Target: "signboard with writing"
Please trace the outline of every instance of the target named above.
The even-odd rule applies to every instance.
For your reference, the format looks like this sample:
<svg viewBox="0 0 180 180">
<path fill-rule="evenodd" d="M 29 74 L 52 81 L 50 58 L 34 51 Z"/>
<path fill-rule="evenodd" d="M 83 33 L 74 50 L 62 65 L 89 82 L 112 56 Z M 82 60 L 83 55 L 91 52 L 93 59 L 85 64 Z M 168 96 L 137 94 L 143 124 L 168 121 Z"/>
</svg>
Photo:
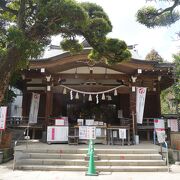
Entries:
<svg viewBox="0 0 180 180">
<path fill-rule="evenodd" d="M 47 129 L 47 142 L 64 142 L 68 141 L 68 127 L 66 126 L 48 126 Z"/>
<path fill-rule="evenodd" d="M 87 126 L 79 126 L 79 139 L 96 139 L 96 127 L 90 126 L 91 127 Z"/>
<path fill-rule="evenodd" d="M 79 139 L 87 139 L 87 126 L 79 126 Z"/>
<path fill-rule="evenodd" d="M 96 128 L 96 137 L 100 137 L 101 135 L 101 128 Z"/>
<path fill-rule="evenodd" d="M 94 125 L 94 119 L 87 119 L 86 118 L 85 123 L 86 126 L 90 126 Z"/>
<path fill-rule="evenodd" d="M 77 119 L 77 123 L 79 126 L 83 126 L 84 122 L 84 119 Z"/>
<path fill-rule="evenodd" d="M 126 139 L 126 129 L 119 129 L 119 138 L 122 139 Z"/>
<path fill-rule="evenodd" d="M 58 119 L 55 119 L 55 125 L 58 126 L 64 126 L 65 124 L 65 120 L 60 118 L 56 118 Z"/>
<path fill-rule="evenodd" d="M 168 127 L 172 130 L 170 131 L 178 132 L 178 123 L 177 119 L 168 119 Z"/>
<path fill-rule="evenodd" d="M 164 143 L 166 138 L 166 135 L 165 131 L 156 131 L 157 135 L 158 142 L 160 143 Z"/>
<path fill-rule="evenodd" d="M 96 127 L 87 127 L 87 139 L 96 139 Z"/>
<path fill-rule="evenodd" d="M 5 130 L 6 126 L 6 119 L 7 111 L 7 107 L 5 106 L 1 106 L 0 109 L 0 130 Z"/>
<path fill-rule="evenodd" d="M 165 128 L 165 126 L 164 119 L 154 119 L 154 127 L 156 131 L 159 130 L 164 130 Z"/>
</svg>

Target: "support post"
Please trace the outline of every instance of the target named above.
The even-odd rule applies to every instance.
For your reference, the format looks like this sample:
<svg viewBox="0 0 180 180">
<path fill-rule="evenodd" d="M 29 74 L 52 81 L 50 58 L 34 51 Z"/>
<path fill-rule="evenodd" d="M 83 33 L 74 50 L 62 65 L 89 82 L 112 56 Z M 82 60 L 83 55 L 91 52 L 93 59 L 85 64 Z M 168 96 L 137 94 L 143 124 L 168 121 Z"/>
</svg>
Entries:
<svg viewBox="0 0 180 180">
<path fill-rule="evenodd" d="M 2 136 L 3 132 L 1 130 L 0 133 L 0 145 L 2 141 Z"/>
<path fill-rule="evenodd" d="M 46 93 L 46 97 L 45 112 L 45 117 L 44 128 L 46 129 L 48 125 L 48 122 L 49 118 L 48 120 L 49 117 L 52 113 L 52 91 L 47 91 Z"/>
<path fill-rule="evenodd" d="M 132 116 L 133 126 L 133 144 L 135 144 L 135 133 L 136 135 L 135 130 L 135 114 L 136 113 L 132 112 Z"/>
<path fill-rule="evenodd" d="M 132 118 L 133 132 L 133 139 L 132 137 L 133 141 L 133 144 L 135 144 L 135 136 L 137 133 L 137 124 L 135 115 L 136 109 L 136 92 L 130 92 L 130 110 Z"/>
</svg>

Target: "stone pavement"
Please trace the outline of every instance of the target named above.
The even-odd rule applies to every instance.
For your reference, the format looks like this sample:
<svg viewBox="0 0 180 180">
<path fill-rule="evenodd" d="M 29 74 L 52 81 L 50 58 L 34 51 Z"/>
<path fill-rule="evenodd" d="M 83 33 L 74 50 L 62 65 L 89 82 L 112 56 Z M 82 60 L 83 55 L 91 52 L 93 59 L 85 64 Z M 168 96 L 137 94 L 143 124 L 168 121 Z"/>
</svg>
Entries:
<svg viewBox="0 0 180 180">
<path fill-rule="evenodd" d="M 68 172 L 48 171 L 21 171 L 17 170 L 13 171 L 12 168 L 13 161 L 10 161 L 10 162 L 3 164 L 0 165 L 0 180 L 82 180 L 80 179 L 87 180 L 111 180 L 109 179 L 117 180 L 115 179 L 124 180 L 180 180 L 180 165 L 171 165 L 171 171 L 170 173 L 166 172 L 142 172 L 136 173 L 132 172 L 110 173 L 100 172 L 99 176 L 95 176 L 89 177 L 91 176 L 85 176 L 85 172 Z"/>
</svg>

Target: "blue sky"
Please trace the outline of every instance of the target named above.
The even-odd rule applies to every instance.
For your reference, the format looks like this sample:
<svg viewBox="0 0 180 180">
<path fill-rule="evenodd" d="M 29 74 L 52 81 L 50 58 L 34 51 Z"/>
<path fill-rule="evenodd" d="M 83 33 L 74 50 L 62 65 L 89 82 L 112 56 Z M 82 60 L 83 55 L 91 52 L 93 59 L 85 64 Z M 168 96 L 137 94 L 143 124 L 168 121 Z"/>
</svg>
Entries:
<svg viewBox="0 0 180 180">
<path fill-rule="evenodd" d="M 149 29 L 142 25 L 137 22 L 136 21 L 135 15 L 138 9 L 150 3 L 147 3 L 146 4 L 146 0 L 89 0 L 77 0 L 78 2 L 82 2 L 86 1 L 95 3 L 103 7 L 104 11 L 108 14 L 113 26 L 113 31 L 108 35 L 109 37 L 118 38 L 125 41 L 128 45 L 137 44 L 136 48 L 138 52 L 138 57 L 143 60 L 147 53 L 153 48 L 158 51 L 163 58 L 168 61 L 172 61 L 172 54 L 177 53 L 180 49 L 180 41 L 177 41 L 176 31 L 177 33 L 180 28 L 180 21 L 169 27 L 157 28 L 153 29 Z M 151 4 L 162 7 L 166 5 L 162 3 L 158 4 L 152 2 Z M 56 44 L 57 38 L 53 38 L 52 44 Z"/>
</svg>

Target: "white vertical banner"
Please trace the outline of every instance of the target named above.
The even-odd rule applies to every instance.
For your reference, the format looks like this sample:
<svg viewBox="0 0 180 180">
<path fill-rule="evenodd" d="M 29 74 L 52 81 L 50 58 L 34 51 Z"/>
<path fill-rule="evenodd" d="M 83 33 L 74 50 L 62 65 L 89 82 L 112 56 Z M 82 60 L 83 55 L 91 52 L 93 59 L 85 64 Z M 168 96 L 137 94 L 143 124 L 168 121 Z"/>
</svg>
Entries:
<svg viewBox="0 0 180 180">
<path fill-rule="evenodd" d="M 136 113 L 137 123 L 142 124 L 144 111 L 145 101 L 147 88 L 145 87 L 137 87 L 136 90 Z"/>
<path fill-rule="evenodd" d="M 1 106 L 0 109 L 0 130 L 5 130 L 6 126 L 6 121 L 7 111 L 7 107 L 5 106 Z"/>
<path fill-rule="evenodd" d="M 40 95 L 41 94 L 33 93 L 32 92 L 32 97 L 30 109 L 29 118 L 29 124 L 33 124 L 37 123 L 37 119 L 39 107 Z"/>
</svg>

